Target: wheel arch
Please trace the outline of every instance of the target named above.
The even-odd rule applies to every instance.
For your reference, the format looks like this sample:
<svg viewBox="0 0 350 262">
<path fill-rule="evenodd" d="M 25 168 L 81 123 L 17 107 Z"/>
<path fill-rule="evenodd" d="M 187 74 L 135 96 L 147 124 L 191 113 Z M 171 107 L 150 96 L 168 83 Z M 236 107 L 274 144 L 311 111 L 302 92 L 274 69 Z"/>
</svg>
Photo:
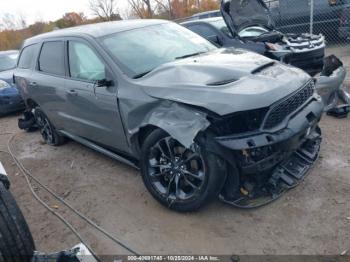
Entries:
<svg viewBox="0 0 350 262">
<path fill-rule="evenodd" d="M 34 109 L 36 107 L 40 105 L 34 100 L 35 99 L 30 98 L 29 97 L 26 101 L 26 105 L 28 109 Z"/>
</svg>

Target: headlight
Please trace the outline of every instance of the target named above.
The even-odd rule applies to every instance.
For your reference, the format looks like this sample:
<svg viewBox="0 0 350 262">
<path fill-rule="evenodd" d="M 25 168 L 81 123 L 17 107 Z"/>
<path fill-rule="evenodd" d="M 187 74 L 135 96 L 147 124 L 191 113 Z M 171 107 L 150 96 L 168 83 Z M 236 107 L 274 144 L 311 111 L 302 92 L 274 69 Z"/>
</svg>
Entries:
<svg viewBox="0 0 350 262">
<path fill-rule="evenodd" d="M 225 136 L 242 133 L 255 131 L 260 128 L 268 110 L 268 108 L 263 108 L 259 109 L 251 110 L 247 111 L 239 112 L 217 119 L 211 118 L 210 120 L 212 129 L 217 135 L 221 136 Z"/>
<path fill-rule="evenodd" d="M 9 84 L 6 82 L 2 80 L 0 80 L 0 89 L 8 88 L 11 87 L 10 84 Z"/>
</svg>

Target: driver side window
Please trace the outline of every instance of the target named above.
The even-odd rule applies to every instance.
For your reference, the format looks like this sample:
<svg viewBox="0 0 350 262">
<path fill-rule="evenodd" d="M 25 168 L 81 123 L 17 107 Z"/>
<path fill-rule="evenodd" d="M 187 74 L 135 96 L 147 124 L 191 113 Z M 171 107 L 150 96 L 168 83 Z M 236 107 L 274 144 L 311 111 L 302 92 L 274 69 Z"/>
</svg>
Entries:
<svg viewBox="0 0 350 262">
<path fill-rule="evenodd" d="M 94 81 L 101 80 L 106 78 L 105 73 L 105 65 L 97 55 L 88 45 L 81 42 L 75 41 L 69 41 L 68 51 L 69 57 L 69 65 L 70 75 L 72 78 L 90 81 Z"/>
</svg>

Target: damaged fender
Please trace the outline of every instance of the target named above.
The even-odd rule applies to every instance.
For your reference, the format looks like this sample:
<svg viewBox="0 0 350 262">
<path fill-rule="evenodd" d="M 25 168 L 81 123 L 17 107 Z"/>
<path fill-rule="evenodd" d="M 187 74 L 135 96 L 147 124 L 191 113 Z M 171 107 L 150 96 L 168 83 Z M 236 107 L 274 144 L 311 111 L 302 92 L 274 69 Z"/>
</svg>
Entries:
<svg viewBox="0 0 350 262">
<path fill-rule="evenodd" d="M 155 126 L 165 131 L 184 146 L 188 149 L 193 143 L 195 138 L 200 131 L 204 131 L 210 124 L 206 117 L 206 114 L 185 105 L 179 104 L 175 102 L 167 101 L 159 101 L 155 107 L 153 105 L 152 108 L 143 119 L 137 119 L 142 115 L 134 114 L 129 115 L 127 126 L 129 137 L 131 137 L 139 131 L 143 127 L 150 125 Z M 137 122 L 139 126 L 132 126 Z"/>
</svg>

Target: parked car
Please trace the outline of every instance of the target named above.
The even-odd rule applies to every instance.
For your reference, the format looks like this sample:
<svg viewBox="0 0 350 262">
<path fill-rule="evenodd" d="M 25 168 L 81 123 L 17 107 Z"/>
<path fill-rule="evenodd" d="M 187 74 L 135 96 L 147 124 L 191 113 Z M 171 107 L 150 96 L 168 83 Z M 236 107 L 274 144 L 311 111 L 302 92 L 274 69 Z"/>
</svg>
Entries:
<svg viewBox="0 0 350 262">
<path fill-rule="evenodd" d="M 282 32 L 287 33 L 302 33 L 310 31 L 310 14 L 311 10 L 310 1 L 302 0 L 264 0 L 270 9 L 276 28 Z M 314 1 L 313 33 L 317 34 L 321 33 L 327 37 L 327 40 L 332 40 L 337 39 L 337 33 L 339 26 L 339 15 L 345 7 L 343 5 L 350 4 L 350 0 L 312 0 Z"/>
<path fill-rule="evenodd" d="M 242 48 L 264 55 L 267 53 L 266 46 L 263 42 L 254 42 L 248 40 L 244 41 L 237 37 L 233 37 L 225 22 L 222 17 L 213 17 L 211 18 L 203 18 L 203 19 L 187 21 L 180 24 L 190 30 L 198 34 L 214 44 L 220 47 L 229 47 Z"/>
<path fill-rule="evenodd" d="M 262 0 L 252 0 L 248 2 L 233 1 L 222 1 L 221 10 L 223 17 L 211 18 L 189 21 L 182 23 L 182 25 L 199 34 L 208 40 L 220 46 L 226 47 L 230 46 L 238 48 L 244 48 L 267 56 L 273 59 L 282 61 L 300 68 L 312 75 L 322 72 L 323 62 L 325 54 L 325 44 L 323 35 L 295 34 L 284 34 L 275 30 L 268 9 Z"/>
<path fill-rule="evenodd" d="M 345 7 L 344 8 L 342 12 L 341 11 L 340 19 L 339 36 L 344 39 L 350 38 L 350 5 L 349 5 Z"/>
<path fill-rule="evenodd" d="M 13 71 L 16 66 L 18 54 L 18 51 L 4 51 L 0 53 L 0 116 L 9 113 L 21 110 L 25 108 L 24 102 L 21 97 L 19 91 L 13 83 Z"/>
<path fill-rule="evenodd" d="M 271 19 L 275 28 L 284 33 L 301 33 L 310 32 L 310 16 L 311 12 L 310 1 L 304 0 L 262 0 L 266 5 L 270 12 Z M 317 34 L 321 33 L 327 37 L 327 40 L 332 40 L 337 39 L 338 36 L 337 31 L 340 26 L 339 21 L 340 14 L 346 12 L 346 5 L 350 5 L 350 0 L 314 0 L 313 34 Z M 221 13 L 220 10 L 213 10 L 213 11 L 197 13 L 192 16 L 182 20 L 182 22 L 214 17 L 220 17 Z M 251 3 L 248 1 L 244 1 L 244 3 Z"/>
<path fill-rule="evenodd" d="M 131 20 L 90 25 L 56 31 L 31 38 L 25 41 L 14 76 L 27 105 L 27 112 L 33 112 L 44 140 L 51 145 L 60 145 L 68 137 L 109 156 L 140 169 L 146 188 L 161 204 L 178 211 L 191 211 L 197 209 L 219 194 L 222 200 L 241 207 L 254 207 L 274 200 L 289 188 L 296 186 L 316 160 L 321 140 L 318 124 L 323 110 L 321 99 L 314 91 L 314 80 L 301 70 L 247 51 L 232 49 L 219 49 L 198 35 L 174 23 L 161 20 Z"/>
</svg>

